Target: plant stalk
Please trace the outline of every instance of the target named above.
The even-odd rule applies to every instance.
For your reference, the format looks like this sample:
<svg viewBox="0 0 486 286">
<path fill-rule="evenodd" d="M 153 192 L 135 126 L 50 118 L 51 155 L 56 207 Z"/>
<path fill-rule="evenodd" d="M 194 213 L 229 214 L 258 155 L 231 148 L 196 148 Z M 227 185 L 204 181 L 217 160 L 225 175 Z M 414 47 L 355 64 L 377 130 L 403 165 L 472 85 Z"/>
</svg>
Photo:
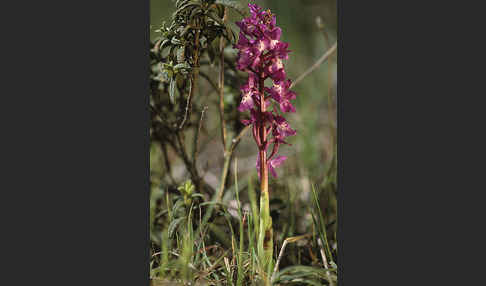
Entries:
<svg viewBox="0 0 486 286">
<path fill-rule="evenodd" d="M 259 230 L 258 249 L 261 265 L 269 278 L 271 275 L 272 267 L 273 245 L 273 238 L 272 219 L 270 215 L 268 182 L 268 169 L 266 149 L 266 133 L 264 120 L 260 120 L 260 125 L 258 128 L 261 145 L 259 146 L 260 166 L 260 187 L 261 191 L 260 198 L 260 217 Z M 264 78 L 262 74 L 260 77 L 259 87 L 260 95 L 260 116 L 264 116 L 264 112 L 266 111 L 264 89 Z"/>
</svg>

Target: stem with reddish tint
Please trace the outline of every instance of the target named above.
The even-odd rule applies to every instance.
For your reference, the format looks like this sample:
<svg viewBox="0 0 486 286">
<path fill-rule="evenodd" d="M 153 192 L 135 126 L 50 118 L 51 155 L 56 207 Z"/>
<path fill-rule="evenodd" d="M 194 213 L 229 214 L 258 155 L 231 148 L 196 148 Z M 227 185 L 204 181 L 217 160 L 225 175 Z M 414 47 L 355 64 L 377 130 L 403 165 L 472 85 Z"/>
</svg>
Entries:
<svg viewBox="0 0 486 286">
<path fill-rule="evenodd" d="M 261 191 L 264 192 L 268 192 L 268 171 L 266 151 L 266 137 L 265 120 L 260 120 L 259 133 L 260 140 L 261 144 L 259 147 L 260 165 Z M 263 75 L 261 75 L 259 84 L 260 98 L 261 98 L 260 103 L 260 116 L 263 117 L 266 110 L 265 102 L 264 87 L 264 80 Z"/>
</svg>

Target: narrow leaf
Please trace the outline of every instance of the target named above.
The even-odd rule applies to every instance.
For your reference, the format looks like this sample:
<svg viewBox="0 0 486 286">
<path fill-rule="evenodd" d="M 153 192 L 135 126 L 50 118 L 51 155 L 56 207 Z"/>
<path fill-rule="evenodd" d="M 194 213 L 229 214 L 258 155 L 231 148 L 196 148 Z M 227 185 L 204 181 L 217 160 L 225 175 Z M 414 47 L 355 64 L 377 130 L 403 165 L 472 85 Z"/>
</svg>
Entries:
<svg viewBox="0 0 486 286">
<path fill-rule="evenodd" d="M 170 81 L 169 90 L 169 94 L 171 103 L 174 104 L 175 104 L 175 88 L 176 82 L 174 78 L 172 77 Z"/>
<path fill-rule="evenodd" d="M 179 224 L 186 218 L 184 217 L 179 217 L 181 218 L 177 218 L 172 221 L 171 222 L 168 228 L 168 231 L 169 237 L 172 237 L 174 232 Z"/>
</svg>

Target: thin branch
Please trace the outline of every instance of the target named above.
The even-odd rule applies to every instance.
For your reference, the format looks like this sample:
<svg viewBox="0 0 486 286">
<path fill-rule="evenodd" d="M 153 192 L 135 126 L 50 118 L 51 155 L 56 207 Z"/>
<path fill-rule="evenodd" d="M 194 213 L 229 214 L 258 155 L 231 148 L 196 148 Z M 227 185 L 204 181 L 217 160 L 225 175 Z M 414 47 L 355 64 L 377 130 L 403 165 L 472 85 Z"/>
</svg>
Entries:
<svg viewBox="0 0 486 286">
<path fill-rule="evenodd" d="M 204 106 L 203 110 L 201 111 L 201 115 L 199 121 L 199 125 L 195 132 L 196 132 L 194 138 L 193 156 L 193 164 L 196 169 L 196 162 L 198 153 L 199 145 L 199 137 L 200 131 L 202 127 L 202 124 L 205 111 L 208 109 L 208 106 Z"/>
<path fill-rule="evenodd" d="M 186 169 L 190 176 L 197 189 L 206 192 L 210 195 L 213 195 L 217 192 L 209 185 L 199 176 L 198 171 L 194 164 L 190 161 L 186 152 L 183 138 L 182 138 L 179 130 L 170 131 L 167 129 L 163 130 L 155 129 L 153 135 L 156 141 L 163 142 L 167 142 L 174 151 L 177 156 L 182 159 Z M 163 128 L 168 128 L 160 123 L 159 126 Z M 172 136 L 168 136 L 169 133 Z M 173 135 L 174 139 L 172 137 Z"/>
<path fill-rule="evenodd" d="M 245 133 L 249 130 L 249 126 L 246 126 L 246 127 L 242 129 L 238 135 L 232 140 L 232 143 L 228 151 L 226 152 L 224 157 L 225 159 L 221 176 L 221 182 L 220 187 L 218 191 L 217 200 L 216 200 L 218 203 L 221 202 L 223 194 L 226 181 L 226 179 L 229 169 L 230 162 L 234 151 L 236 147 Z"/>
<path fill-rule="evenodd" d="M 220 37 L 220 41 L 219 46 L 220 52 L 219 75 L 219 109 L 221 125 L 221 132 L 223 147 L 225 151 L 225 157 L 226 155 L 226 147 L 227 149 L 226 142 L 227 135 L 226 128 L 226 122 L 224 118 L 224 51 L 225 41 L 224 37 Z M 225 6 L 224 10 L 223 23 L 225 23 L 227 18 L 227 9 Z"/>
<path fill-rule="evenodd" d="M 188 171 L 192 176 L 194 176 L 192 168 L 192 165 L 186 152 L 185 147 L 184 141 L 181 135 L 181 133 L 176 131 L 175 134 L 178 145 L 177 151 L 178 151 L 185 164 Z"/>
<path fill-rule="evenodd" d="M 301 81 L 309 74 L 313 71 L 336 51 L 337 47 L 337 42 L 327 51 L 307 70 L 302 74 L 291 84 L 290 88 L 294 87 L 297 84 Z"/>
<path fill-rule="evenodd" d="M 332 90 L 333 92 L 333 87 L 332 78 L 333 80 L 332 67 L 333 60 L 334 59 L 330 58 L 328 64 L 328 116 L 329 124 L 330 128 L 331 150 L 329 153 L 331 158 L 331 167 L 334 160 L 334 151 L 336 143 L 336 133 L 335 122 L 334 117 L 335 119 L 334 112 L 333 95 Z M 324 37 L 326 38 L 326 42 L 330 45 L 329 37 L 327 31 L 324 31 Z M 329 170 L 331 169 L 333 168 L 329 168 Z"/>
<path fill-rule="evenodd" d="M 224 189 L 224 188 L 226 184 L 226 180 L 229 169 L 232 153 L 227 153 L 227 155 L 225 151 L 223 170 L 222 171 L 221 178 L 220 187 L 218 191 L 217 198 L 216 202 L 220 203 L 222 200 Z"/>
<path fill-rule="evenodd" d="M 248 126 L 247 126 L 241 130 L 239 134 L 233 139 L 232 140 L 232 144 L 230 150 L 232 153 L 241 139 L 246 133 L 251 128 L 249 124 Z"/>
<path fill-rule="evenodd" d="M 192 107 L 192 100 L 194 96 L 194 91 L 196 88 L 197 81 L 199 73 L 199 40 L 200 30 L 199 28 L 196 32 L 195 39 L 195 44 L 194 65 L 194 70 L 192 74 L 192 78 L 190 86 L 190 90 L 187 101 L 184 117 L 180 125 L 179 126 L 179 130 L 182 130 L 186 121 L 189 116 L 190 111 Z"/>
<path fill-rule="evenodd" d="M 226 140 L 227 136 L 226 127 L 226 122 L 224 118 L 224 48 L 225 42 L 224 37 L 220 37 L 219 49 L 220 53 L 219 68 L 219 79 L 218 83 L 219 93 L 219 110 L 221 126 L 221 135 L 224 153 L 224 163 L 222 172 L 221 177 L 220 187 L 217 198 L 217 202 L 221 202 L 224 189 L 226 182 L 227 175 L 229 171 L 229 167 L 232 155 L 232 149 L 227 150 Z M 225 23 L 227 19 L 227 9 L 225 6 L 224 10 L 223 23 Z"/>
<path fill-rule="evenodd" d="M 197 169 L 194 164 L 194 162 L 191 162 L 189 158 L 185 149 L 185 144 L 180 132 L 176 131 L 175 133 L 177 141 L 179 146 L 178 150 L 182 159 L 186 166 L 186 168 L 189 173 L 191 177 L 191 179 L 196 187 L 197 190 L 200 190 L 201 182 Z"/>
<path fill-rule="evenodd" d="M 219 92 L 219 88 L 218 87 L 210 77 L 205 73 L 200 71 L 199 74 L 201 77 L 205 78 L 216 92 Z"/>
<path fill-rule="evenodd" d="M 191 83 L 191 90 L 188 96 L 188 98 L 186 102 L 186 106 L 184 116 L 182 121 L 180 125 L 179 126 L 179 130 L 182 130 L 186 121 L 188 117 L 190 107 L 193 95 L 194 85 L 193 87 L 194 80 L 192 80 Z"/>
<path fill-rule="evenodd" d="M 169 123 L 167 118 L 162 114 L 165 114 L 153 105 L 149 103 L 149 108 L 150 108 L 152 113 L 154 117 L 158 116 L 160 119 L 160 123 L 163 123 L 165 127 L 170 129 L 170 123 Z"/>
</svg>

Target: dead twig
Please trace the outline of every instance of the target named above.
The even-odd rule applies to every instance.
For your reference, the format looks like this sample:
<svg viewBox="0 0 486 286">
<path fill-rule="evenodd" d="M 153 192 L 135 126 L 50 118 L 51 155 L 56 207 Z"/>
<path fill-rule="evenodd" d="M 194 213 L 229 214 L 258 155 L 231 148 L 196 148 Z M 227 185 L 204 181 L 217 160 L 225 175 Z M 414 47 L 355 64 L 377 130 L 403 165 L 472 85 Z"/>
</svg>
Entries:
<svg viewBox="0 0 486 286">
<path fill-rule="evenodd" d="M 327 59 L 336 51 L 337 47 L 337 42 L 327 51 L 308 69 L 302 74 L 291 84 L 290 88 L 294 87 L 297 84 L 301 81 L 309 74 L 313 71 L 321 64 Z"/>
<path fill-rule="evenodd" d="M 207 73 L 201 72 L 199 74 L 202 78 L 206 79 L 211 86 L 215 91 L 219 92 L 219 89 L 215 82 L 206 74 Z"/>
<path fill-rule="evenodd" d="M 320 251 L 323 262 L 325 269 L 329 269 L 329 265 L 324 251 L 322 242 L 320 238 L 318 238 L 318 242 L 320 249 Z M 334 286 L 334 282 L 333 284 L 329 271 L 326 272 L 329 279 L 330 286 Z"/>
<path fill-rule="evenodd" d="M 226 143 L 227 134 L 226 129 L 226 122 L 224 118 L 224 53 L 225 41 L 224 37 L 220 37 L 219 49 L 220 51 L 219 75 L 219 109 L 221 125 L 221 132 L 223 147 L 224 151 L 227 148 Z M 224 8 L 223 24 L 227 19 L 227 8 Z"/>
<path fill-rule="evenodd" d="M 224 158 L 225 158 L 221 179 L 220 189 L 218 191 L 217 203 L 221 202 L 223 195 L 226 179 L 229 169 L 231 158 L 236 147 L 245 133 L 249 130 L 250 126 L 246 126 L 246 127 L 242 129 L 238 135 L 232 140 L 232 143 L 229 149 L 230 150 L 225 151 L 225 153 Z"/>
<path fill-rule="evenodd" d="M 205 111 L 208 109 L 208 106 L 204 106 L 203 110 L 201 111 L 201 115 L 199 120 L 199 124 L 198 127 L 195 132 L 194 141 L 193 146 L 194 144 L 193 152 L 192 157 L 193 155 L 193 164 L 196 169 L 197 164 L 196 166 L 197 157 L 199 149 L 199 137 L 202 126 L 203 119 Z"/>
<path fill-rule="evenodd" d="M 304 235 L 286 238 L 283 243 L 273 271 L 272 275 L 271 280 L 274 280 L 275 275 L 278 270 L 279 265 L 283 255 L 285 249 L 288 243 L 290 243 L 295 242 L 308 237 L 312 236 L 312 234 L 306 234 Z"/>
<path fill-rule="evenodd" d="M 190 86 L 190 90 L 187 101 L 183 120 L 179 126 L 179 130 L 182 130 L 186 121 L 189 116 L 190 111 L 192 107 L 192 100 L 194 96 L 194 90 L 196 89 L 197 85 L 196 86 L 199 73 L 199 40 L 200 30 L 199 28 L 196 32 L 195 39 L 195 45 L 194 64 L 194 68 L 192 76 L 192 78 Z"/>
<path fill-rule="evenodd" d="M 246 133 L 251 128 L 249 124 L 248 126 L 244 127 L 236 137 L 232 139 L 232 144 L 230 150 L 230 152 L 233 152 L 236 147 L 241 139 Z"/>
</svg>

